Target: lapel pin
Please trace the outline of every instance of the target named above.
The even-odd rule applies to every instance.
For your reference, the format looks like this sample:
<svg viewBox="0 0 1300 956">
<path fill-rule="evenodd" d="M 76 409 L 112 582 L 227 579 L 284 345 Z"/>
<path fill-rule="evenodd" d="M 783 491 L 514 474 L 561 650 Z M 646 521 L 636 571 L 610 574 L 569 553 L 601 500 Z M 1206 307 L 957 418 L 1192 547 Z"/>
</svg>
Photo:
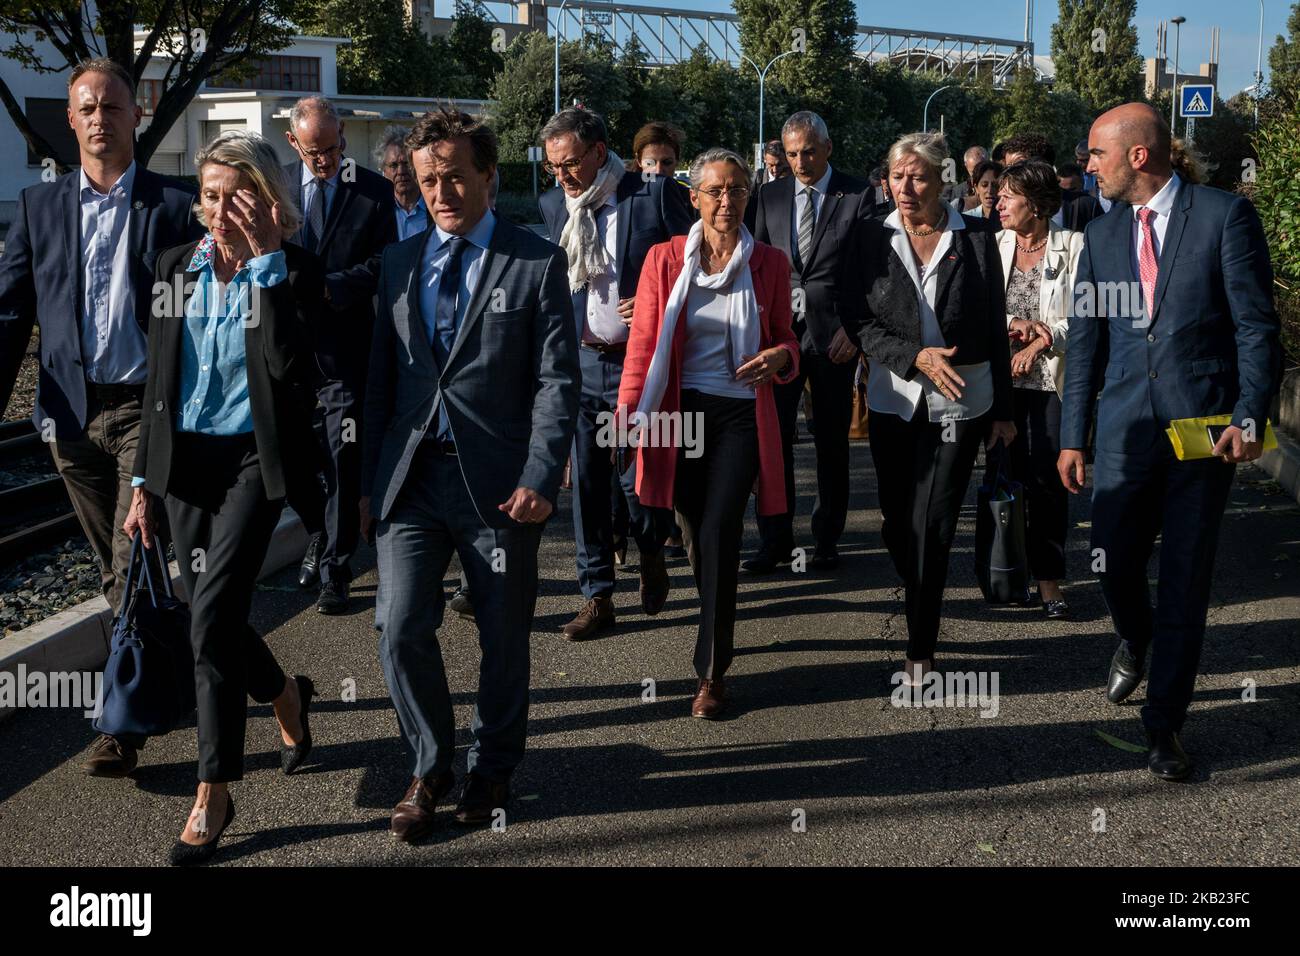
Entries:
<svg viewBox="0 0 1300 956">
<path fill-rule="evenodd" d="M 1055 279 L 1059 271 L 1053 267 L 1049 266 L 1045 268 L 1044 277 L 1049 280 Z"/>
<path fill-rule="evenodd" d="M 141 200 L 135 200 L 132 204 L 132 208 L 135 210 L 141 210 L 145 207 Z"/>
</svg>

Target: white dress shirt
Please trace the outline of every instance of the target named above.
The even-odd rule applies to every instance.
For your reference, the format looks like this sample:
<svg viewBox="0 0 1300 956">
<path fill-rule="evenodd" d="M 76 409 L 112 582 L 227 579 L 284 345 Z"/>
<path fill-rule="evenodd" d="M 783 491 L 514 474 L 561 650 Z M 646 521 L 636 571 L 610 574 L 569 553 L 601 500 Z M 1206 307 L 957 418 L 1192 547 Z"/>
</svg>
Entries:
<svg viewBox="0 0 1300 956">
<path fill-rule="evenodd" d="M 732 346 L 728 313 L 728 301 L 733 292 L 733 283 L 724 288 L 709 289 L 690 283 L 684 314 L 687 332 L 680 373 L 680 386 L 716 396 L 753 400 L 757 396 L 755 390 L 739 381 L 732 365 Z"/>
<path fill-rule="evenodd" d="M 1175 172 L 1161 189 L 1149 200 L 1145 207 L 1152 209 L 1153 214 L 1150 220 L 1153 235 L 1155 256 L 1159 266 L 1162 251 L 1171 213 L 1181 181 Z M 1133 206 L 1132 211 L 1130 259 L 1134 277 L 1140 281 L 1139 251 L 1142 238 L 1141 224 L 1137 214 L 1144 206 Z"/>
<path fill-rule="evenodd" d="M 83 276 L 82 313 L 80 336 L 84 372 L 91 381 L 101 384 L 143 384 L 147 378 L 147 338 L 136 320 L 130 244 L 131 201 L 136 165 L 134 160 L 106 194 L 98 192 L 90 183 L 83 169 L 80 173 L 80 253 Z"/>
<path fill-rule="evenodd" d="M 619 294 L 616 253 L 618 220 L 616 196 L 612 193 L 595 213 L 597 241 L 603 243 L 611 268 L 607 274 L 589 277 L 586 314 L 582 337 L 585 342 L 615 343 L 627 341 L 629 330 L 618 314 Z"/>
<path fill-rule="evenodd" d="M 923 395 L 927 403 L 928 419 L 932 422 L 973 419 L 985 413 L 993 404 L 993 383 L 990 365 L 987 361 L 971 365 L 953 365 L 954 371 L 965 382 L 960 400 L 952 401 L 945 397 L 928 377 L 919 371 L 910 379 L 905 379 L 872 359 L 868 381 L 868 406 L 871 412 L 890 413 L 908 421 L 914 416 Z M 945 204 L 947 220 L 937 246 L 923 272 L 918 271 L 918 265 L 897 209 L 884 220 L 884 225 L 894 230 L 891 245 L 913 281 L 917 297 L 922 333 L 922 347 L 946 347 L 935 309 L 938 270 L 953 242 L 952 232 L 966 228 L 962 216 L 952 206 Z"/>
</svg>

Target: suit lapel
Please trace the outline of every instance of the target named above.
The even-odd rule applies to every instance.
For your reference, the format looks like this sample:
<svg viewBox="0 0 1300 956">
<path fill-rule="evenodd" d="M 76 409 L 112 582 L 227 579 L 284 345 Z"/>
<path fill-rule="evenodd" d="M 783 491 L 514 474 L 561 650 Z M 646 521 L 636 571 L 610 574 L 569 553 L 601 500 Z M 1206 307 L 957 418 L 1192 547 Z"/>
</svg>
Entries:
<svg viewBox="0 0 1300 956">
<path fill-rule="evenodd" d="M 805 272 L 816 258 L 819 245 L 829 223 L 833 217 L 842 196 L 842 189 L 837 188 L 839 184 L 839 175 L 836 171 L 828 185 L 827 193 L 823 198 L 821 208 L 817 217 L 812 243 L 807 261 L 803 263 Z"/>
<path fill-rule="evenodd" d="M 770 243 L 783 251 L 793 266 L 794 259 L 791 247 L 792 209 L 794 192 L 791 185 L 795 180 L 793 176 L 789 176 L 775 182 L 766 218 L 771 225 L 768 230 Z"/>
<path fill-rule="evenodd" d="M 635 191 L 625 198 L 615 196 L 616 224 L 616 247 L 615 260 L 616 276 L 621 279 L 626 273 L 624 261 L 630 234 L 630 227 L 633 216 L 633 205 L 640 191 Z"/>
<path fill-rule="evenodd" d="M 942 326 L 942 317 L 946 312 L 943 306 L 948 288 L 963 260 L 966 247 L 966 229 L 954 229 L 950 231 L 951 237 L 949 247 L 941 253 L 943 257 L 937 266 L 936 280 L 935 312 Z"/>
<path fill-rule="evenodd" d="M 407 271 L 407 288 L 393 301 L 392 310 L 394 330 L 399 341 L 405 341 L 418 362 L 435 377 L 439 374 L 435 357 L 425 324 L 421 306 L 422 274 L 431 238 L 437 235 L 435 229 L 427 229 L 419 246 L 411 266 Z M 382 288 L 380 294 L 385 294 Z"/>
<path fill-rule="evenodd" d="M 484 311 L 490 291 L 500 286 L 500 279 L 513 257 L 513 241 L 508 227 L 502 219 L 498 218 L 486 251 L 479 278 L 448 358 L 447 369 L 451 368 L 469 336 Z"/>
<path fill-rule="evenodd" d="M 323 234 L 319 239 L 317 245 L 318 250 L 326 249 L 340 220 L 346 209 L 355 199 L 355 183 L 344 182 L 341 174 L 335 187 L 336 193 L 325 222 Z"/>
<path fill-rule="evenodd" d="M 143 272 L 146 268 L 145 255 L 149 250 L 149 227 L 158 199 L 154 185 L 146 170 L 137 166 L 132 193 L 129 201 L 130 251 L 133 267 Z M 148 309 L 141 308 L 142 303 L 137 302 L 136 319 L 142 330 L 147 330 Z M 136 289 L 147 288 L 151 285 L 148 276 L 139 276 L 136 285 Z"/>
<path fill-rule="evenodd" d="M 1176 202 L 1171 210 L 1164 243 L 1160 251 L 1157 279 L 1154 297 L 1154 305 L 1151 311 L 1151 321 L 1154 322 L 1158 314 L 1170 276 L 1185 225 L 1188 218 L 1187 212 L 1192 202 L 1192 191 L 1189 184 L 1181 183 L 1176 198 Z"/>
<path fill-rule="evenodd" d="M 1011 229 L 1003 229 L 998 239 L 998 245 L 1001 262 L 1004 285 L 1009 282 L 1014 264 L 1014 256 L 1016 240 L 1016 235 Z"/>
<path fill-rule="evenodd" d="M 80 238 L 81 213 L 79 200 L 80 182 L 80 174 L 76 172 L 68 174 L 65 187 L 61 192 L 60 201 L 62 205 L 60 220 L 63 224 L 62 236 L 63 250 L 63 261 L 72 264 L 69 270 L 74 279 L 72 284 L 73 300 L 73 307 L 69 314 L 77 318 L 75 325 L 79 328 L 84 294 L 84 275 L 81 267 Z"/>
</svg>

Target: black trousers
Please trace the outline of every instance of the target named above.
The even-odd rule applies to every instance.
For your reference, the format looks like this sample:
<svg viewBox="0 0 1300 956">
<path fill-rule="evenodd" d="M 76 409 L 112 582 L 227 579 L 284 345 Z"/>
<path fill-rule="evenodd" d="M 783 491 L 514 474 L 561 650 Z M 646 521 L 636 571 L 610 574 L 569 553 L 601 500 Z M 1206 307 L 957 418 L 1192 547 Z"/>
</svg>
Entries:
<svg viewBox="0 0 1300 956">
<path fill-rule="evenodd" d="M 260 703 L 270 703 L 284 691 L 286 677 L 264 640 L 248 624 L 255 583 L 283 506 L 283 500 L 267 501 L 252 434 L 227 437 L 178 432 L 175 437 L 172 473 L 165 502 L 181 575 L 190 601 L 192 646 L 195 660 L 198 737 L 198 779 L 204 782 L 227 782 L 242 779 L 248 696 Z"/>
<path fill-rule="evenodd" d="M 937 641 L 951 545 L 977 453 L 988 426 L 988 415 L 965 421 L 930 422 L 924 400 L 910 422 L 890 413 L 872 413 L 869 417 L 870 447 L 877 477 L 883 538 L 898 573 L 904 583 L 908 638 L 907 657 L 913 661 L 932 658 Z"/>
<path fill-rule="evenodd" d="M 722 678 L 732 661 L 736 612 L 738 566 L 746 505 L 759 470 L 755 400 L 720 397 L 688 389 L 681 391 L 681 412 L 701 415 L 702 455 L 689 459 L 685 449 L 680 450 L 674 484 L 674 503 L 682 525 L 683 536 L 700 598 L 700 620 L 694 659 L 695 672 L 702 679 Z"/>
<path fill-rule="evenodd" d="M 1017 436 L 1010 446 L 1009 477 L 1023 484 L 1026 507 L 1026 541 L 1030 573 L 1035 580 L 1060 581 L 1066 578 L 1066 539 L 1068 531 L 1069 496 L 1059 477 L 1057 467 L 1060 445 L 1062 402 L 1055 392 L 1016 387 L 1012 391 Z M 990 455 L 984 483 L 990 484 L 997 465 L 997 455 Z"/>
<path fill-rule="evenodd" d="M 849 492 L 849 431 L 852 409 L 852 396 L 856 362 L 834 363 L 826 356 L 803 352 L 799 377 L 790 383 L 773 385 L 782 440 L 787 504 L 786 514 L 757 517 L 761 548 L 767 553 L 789 556 L 794 546 L 795 489 L 793 447 L 805 379 L 810 382 L 814 426 L 813 433 L 816 454 L 817 496 L 812 515 L 811 530 L 816 546 L 829 546 L 837 544 L 846 523 Z"/>
</svg>

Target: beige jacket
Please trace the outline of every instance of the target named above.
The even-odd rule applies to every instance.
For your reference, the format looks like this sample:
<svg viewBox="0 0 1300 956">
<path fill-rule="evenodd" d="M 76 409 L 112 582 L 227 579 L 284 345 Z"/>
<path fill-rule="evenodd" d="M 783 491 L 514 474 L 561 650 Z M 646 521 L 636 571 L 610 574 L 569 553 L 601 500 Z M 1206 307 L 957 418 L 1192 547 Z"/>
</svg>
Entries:
<svg viewBox="0 0 1300 956">
<path fill-rule="evenodd" d="M 1053 378 L 1058 396 L 1063 394 L 1065 359 L 1069 320 L 1069 310 L 1079 259 L 1084 243 L 1083 233 L 1065 229 L 1049 222 L 1048 240 L 1042 261 L 1043 277 L 1040 288 L 1039 319 L 1045 323 L 1052 333 L 1053 344 L 1043 357 Z M 1009 281 L 1014 262 L 1016 234 L 1008 229 L 1001 229 L 996 236 L 1002 262 L 1004 285 Z"/>
</svg>

